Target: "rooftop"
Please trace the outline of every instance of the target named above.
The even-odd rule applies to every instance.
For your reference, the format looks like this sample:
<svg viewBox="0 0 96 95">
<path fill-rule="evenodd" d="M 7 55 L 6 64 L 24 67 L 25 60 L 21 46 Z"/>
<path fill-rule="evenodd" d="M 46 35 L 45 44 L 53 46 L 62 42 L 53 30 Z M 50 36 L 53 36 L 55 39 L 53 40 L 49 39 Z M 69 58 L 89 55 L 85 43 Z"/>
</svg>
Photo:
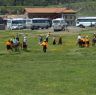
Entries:
<svg viewBox="0 0 96 95">
<path fill-rule="evenodd" d="M 74 9 L 64 8 L 25 8 L 25 12 L 30 13 L 76 13 L 76 11 L 72 10 Z"/>
</svg>

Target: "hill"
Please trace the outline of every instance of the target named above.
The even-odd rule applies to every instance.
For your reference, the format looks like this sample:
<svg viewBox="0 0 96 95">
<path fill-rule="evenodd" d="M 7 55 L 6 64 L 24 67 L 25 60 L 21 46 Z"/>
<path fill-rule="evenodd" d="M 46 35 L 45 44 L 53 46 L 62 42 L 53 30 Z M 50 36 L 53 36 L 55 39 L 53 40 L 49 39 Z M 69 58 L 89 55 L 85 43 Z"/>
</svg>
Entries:
<svg viewBox="0 0 96 95">
<path fill-rule="evenodd" d="M 71 8 L 77 11 L 77 15 L 80 16 L 96 16 L 96 1 L 92 1 L 90 0 L 90 2 L 88 1 L 84 2 L 86 1 L 82 2 L 78 2 L 70 3 L 55 5 L 49 6 L 50 7 L 66 7 Z"/>
<path fill-rule="evenodd" d="M 75 10 L 77 10 L 78 14 L 78 16 L 96 16 L 96 1 L 94 2 L 88 2 L 74 3 L 70 4 L 70 7 L 74 9 Z"/>
<path fill-rule="evenodd" d="M 61 3 L 53 4 L 55 3 L 51 4 L 50 3 L 49 1 L 51 0 L 49 0 L 48 3 L 49 4 L 43 5 L 45 4 L 41 3 L 37 5 L 36 6 L 33 2 L 33 5 L 23 5 L 23 6 L 18 4 L 15 6 L 8 5 L 6 6 L 0 6 L 0 14 L 2 15 L 3 13 L 3 15 L 7 13 L 8 14 L 23 14 L 24 8 L 27 7 L 66 7 L 71 8 L 77 11 L 78 16 L 96 16 L 96 0 L 91 0 L 93 1 L 89 0 L 88 0 L 80 2 L 80 0 L 79 0 L 75 2 L 71 2 Z"/>
</svg>

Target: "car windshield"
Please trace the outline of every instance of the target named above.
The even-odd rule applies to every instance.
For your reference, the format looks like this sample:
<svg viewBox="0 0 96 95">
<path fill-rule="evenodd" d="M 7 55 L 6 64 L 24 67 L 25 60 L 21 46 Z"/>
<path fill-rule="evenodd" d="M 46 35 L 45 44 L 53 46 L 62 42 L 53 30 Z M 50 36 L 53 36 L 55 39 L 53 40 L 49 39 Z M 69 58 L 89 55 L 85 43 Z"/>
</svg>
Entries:
<svg viewBox="0 0 96 95">
<path fill-rule="evenodd" d="M 14 20 L 13 19 L 12 24 L 24 24 L 26 22 L 23 20 Z"/>
<path fill-rule="evenodd" d="M 58 20 L 54 20 L 53 23 L 60 23 L 60 21 Z"/>
</svg>

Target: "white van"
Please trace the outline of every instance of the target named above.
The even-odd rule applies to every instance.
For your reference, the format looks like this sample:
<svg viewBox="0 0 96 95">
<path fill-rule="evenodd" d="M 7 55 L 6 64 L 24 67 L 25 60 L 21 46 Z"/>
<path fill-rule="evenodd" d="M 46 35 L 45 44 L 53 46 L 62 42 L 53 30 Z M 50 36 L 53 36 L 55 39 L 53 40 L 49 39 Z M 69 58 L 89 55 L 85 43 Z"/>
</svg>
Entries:
<svg viewBox="0 0 96 95">
<path fill-rule="evenodd" d="M 52 22 L 52 26 L 54 30 L 55 31 L 61 30 L 60 31 L 65 30 L 65 28 L 67 25 L 67 24 L 63 18 L 55 18 L 57 19 L 53 19 Z"/>
<path fill-rule="evenodd" d="M 87 27 L 91 27 L 96 25 L 96 17 L 78 17 L 76 20 L 76 26 L 79 27 L 83 28 Z"/>
<path fill-rule="evenodd" d="M 7 19 L 7 24 L 6 29 L 12 29 L 10 30 L 20 29 L 24 29 L 26 25 L 26 19 L 22 18 L 14 18 L 12 19 Z"/>
<path fill-rule="evenodd" d="M 28 28 L 32 29 L 32 30 L 41 28 L 42 29 L 46 28 L 46 29 L 52 26 L 50 25 L 52 24 L 50 19 L 48 18 L 33 18 L 31 19 L 26 19 L 26 28 Z"/>
</svg>

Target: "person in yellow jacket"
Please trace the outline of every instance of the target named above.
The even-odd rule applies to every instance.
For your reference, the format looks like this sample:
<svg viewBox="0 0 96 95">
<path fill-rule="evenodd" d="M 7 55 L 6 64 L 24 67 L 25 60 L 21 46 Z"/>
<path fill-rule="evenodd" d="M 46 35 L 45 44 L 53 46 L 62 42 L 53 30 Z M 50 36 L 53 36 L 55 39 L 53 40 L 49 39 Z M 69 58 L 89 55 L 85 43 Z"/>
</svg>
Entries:
<svg viewBox="0 0 96 95">
<path fill-rule="evenodd" d="M 85 41 L 85 47 L 89 47 L 90 43 L 88 36 L 86 36 Z"/>
<path fill-rule="evenodd" d="M 45 40 L 44 40 L 41 45 L 43 46 L 43 52 L 46 52 L 46 50 L 48 46 L 48 42 Z"/>
<path fill-rule="evenodd" d="M 6 42 L 6 46 L 7 50 L 12 50 L 12 45 L 10 40 L 9 40 L 7 41 Z"/>
</svg>

